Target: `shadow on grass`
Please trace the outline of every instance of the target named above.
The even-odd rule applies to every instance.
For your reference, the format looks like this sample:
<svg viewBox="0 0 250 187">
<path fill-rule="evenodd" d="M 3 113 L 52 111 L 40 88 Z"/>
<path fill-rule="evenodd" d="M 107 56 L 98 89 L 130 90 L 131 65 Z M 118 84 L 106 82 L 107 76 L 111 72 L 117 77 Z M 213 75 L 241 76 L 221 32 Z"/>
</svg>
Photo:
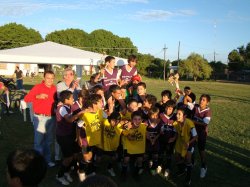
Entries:
<svg viewBox="0 0 250 187">
<path fill-rule="evenodd" d="M 227 100 L 241 102 L 246 103 L 250 103 L 250 99 L 247 99 L 237 98 L 234 96 L 232 97 L 228 96 L 224 96 L 220 95 L 210 94 L 211 98 L 212 97 L 222 98 Z"/>
<path fill-rule="evenodd" d="M 208 137 L 207 144 L 207 156 L 208 172 L 206 178 L 202 179 L 199 178 L 199 171 L 200 167 L 198 154 L 196 157 L 196 163 L 193 170 L 192 177 L 192 186 L 199 187 L 204 186 L 237 187 L 235 186 L 244 187 L 248 187 L 250 183 L 250 150 L 244 149 L 210 137 Z M 0 148 L 1 152 L 0 157 L 0 186 L 7 186 L 5 177 L 6 159 L 9 152 L 17 148 L 24 147 L 29 148 L 33 148 L 33 127 L 30 122 L 24 122 L 21 113 L 16 109 L 14 114 L 8 116 L 4 115 L 0 121 L 0 129 L 1 133 L 0 144 Z M 114 179 L 119 186 L 124 187 L 135 187 L 139 186 L 148 187 L 162 187 L 183 186 L 184 177 L 174 177 L 170 180 L 166 180 L 160 176 L 153 176 L 145 171 L 139 179 L 135 179 L 130 175 L 126 183 L 120 180 L 120 170 L 118 166 L 115 169 L 117 175 Z M 58 171 L 58 167 L 49 169 L 44 180 L 40 186 L 42 187 L 51 186 L 59 186 L 55 181 L 56 172 Z M 102 165 L 99 168 L 97 172 L 105 175 L 109 174 L 106 170 L 107 162 L 104 161 Z M 76 181 L 69 186 L 78 186 L 78 180 L 77 176 L 73 176 Z M 197 148 L 196 153 L 197 155 Z"/>
</svg>

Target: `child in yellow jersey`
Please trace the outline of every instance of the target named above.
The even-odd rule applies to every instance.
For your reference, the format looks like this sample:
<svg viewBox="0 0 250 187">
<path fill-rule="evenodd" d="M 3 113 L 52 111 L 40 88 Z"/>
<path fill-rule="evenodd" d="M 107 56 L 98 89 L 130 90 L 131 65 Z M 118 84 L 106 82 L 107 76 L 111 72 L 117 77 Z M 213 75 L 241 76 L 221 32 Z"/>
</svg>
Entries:
<svg viewBox="0 0 250 187">
<path fill-rule="evenodd" d="M 143 160 L 143 156 L 145 152 L 146 132 L 146 126 L 143 122 L 142 124 L 142 119 L 141 112 L 137 111 L 136 111 L 131 114 L 132 119 L 132 123 L 129 124 L 127 129 L 123 131 L 124 139 L 124 157 L 122 169 L 122 177 L 126 177 L 127 169 L 129 163 L 130 157 L 134 157 L 136 160 L 136 170 L 135 174 L 140 174 L 143 172 L 142 165 Z"/>
<path fill-rule="evenodd" d="M 194 145 L 197 139 L 197 133 L 194 124 L 191 120 L 186 118 L 186 113 L 185 108 L 179 108 L 178 110 L 177 108 L 177 113 L 176 117 L 177 119 L 173 124 L 173 125 L 176 130 L 176 135 L 177 137 L 175 146 L 176 160 L 179 170 L 177 174 L 179 176 L 185 173 L 185 167 L 184 160 L 186 163 L 187 174 L 185 180 L 186 185 L 190 185 L 191 183 L 192 158 L 192 154 L 194 151 Z"/>
<path fill-rule="evenodd" d="M 96 153 L 97 148 L 96 146 L 101 144 L 101 130 L 103 121 L 103 117 L 102 102 L 102 98 L 100 95 L 96 94 L 91 94 L 86 100 L 84 104 L 84 108 L 86 108 L 82 116 L 80 116 L 80 120 L 84 123 L 82 127 L 86 129 L 85 130 L 87 141 L 87 145 L 86 149 L 83 153 L 83 158 L 84 162 L 80 165 L 80 169 L 83 173 L 83 171 L 87 174 L 94 173 L 95 169 L 93 164 L 93 160 L 94 156 Z"/>
<path fill-rule="evenodd" d="M 121 133 L 122 133 L 122 126 L 120 122 L 121 121 L 121 117 L 119 113 L 117 112 L 113 112 L 109 117 L 108 115 L 108 119 L 105 119 L 103 123 L 102 134 L 103 141 L 102 141 L 101 145 L 97 146 L 102 150 L 98 156 L 106 155 L 112 158 L 112 159 L 108 164 L 108 171 L 112 177 L 116 176 L 113 168 L 113 164 L 116 160 L 116 152 L 119 145 Z"/>
</svg>

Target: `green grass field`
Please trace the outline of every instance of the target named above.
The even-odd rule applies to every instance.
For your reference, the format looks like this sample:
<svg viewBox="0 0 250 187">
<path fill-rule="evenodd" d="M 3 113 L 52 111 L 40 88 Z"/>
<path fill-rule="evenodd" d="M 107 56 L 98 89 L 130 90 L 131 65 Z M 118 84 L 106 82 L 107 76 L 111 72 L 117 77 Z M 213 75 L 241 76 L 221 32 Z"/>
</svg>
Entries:
<svg viewBox="0 0 250 187">
<path fill-rule="evenodd" d="M 250 186 L 250 123 L 248 118 L 250 117 L 250 85 L 244 84 L 239 84 L 215 82 L 184 82 L 181 82 L 181 89 L 185 86 L 190 86 L 197 97 L 197 102 L 199 97 L 203 93 L 207 93 L 211 95 L 212 99 L 210 106 L 212 110 L 212 120 L 209 126 L 209 135 L 207 143 L 207 150 L 208 172 L 205 179 L 199 179 L 199 156 L 195 157 L 197 161 L 193 169 L 192 182 L 192 186 L 221 186 L 219 187 L 237 186 L 241 187 L 246 186 Z M 15 113 L 8 116 L 3 116 L 0 120 L 0 172 L 0 186 L 7 186 L 5 177 L 6 159 L 9 152 L 14 149 L 20 147 L 33 148 L 33 127 L 31 122 L 23 122 L 22 116 L 18 109 L 14 109 Z M 161 176 L 152 176 L 146 172 L 141 176 L 140 180 L 136 180 L 130 176 L 126 182 L 121 182 L 118 176 L 114 179 L 119 186 L 126 187 L 126 186 L 133 187 L 138 186 L 149 187 L 153 186 L 157 187 L 166 186 L 182 186 L 183 178 L 174 178 L 168 181 L 164 180 Z M 144 79 L 147 84 L 147 92 L 156 95 L 160 100 L 160 94 L 163 89 L 170 89 L 173 93 L 175 88 L 161 80 L 151 79 Z M 45 187 L 61 186 L 55 181 L 55 175 L 58 169 L 56 166 L 55 168 L 49 169 L 45 178 L 40 186 Z M 41 80 L 37 78 L 32 82 L 26 79 L 24 81 L 26 89 L 30 89 L 35 84 Z M 101 168 L 100 173 L 107 174 L 105 170 Z M 77 181 L 70 186 L 77 186 Z M 116 168 L 117 174 L 119 174 L 119 169 Z"/>
</svg>

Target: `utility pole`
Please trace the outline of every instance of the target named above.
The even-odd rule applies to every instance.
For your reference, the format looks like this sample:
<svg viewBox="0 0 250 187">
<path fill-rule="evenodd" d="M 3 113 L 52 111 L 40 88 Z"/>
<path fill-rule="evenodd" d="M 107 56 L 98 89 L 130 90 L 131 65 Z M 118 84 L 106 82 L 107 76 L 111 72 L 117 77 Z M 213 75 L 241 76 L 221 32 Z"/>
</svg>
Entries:
<svg viewBox="0 0 250 187">
<path fill-rule="evenodd" d="M 166 48 L 166 44 L 165 44 L 163 49 L 164 51 L 164 82 L 166 78 L 166 70 L 165 72 L 166 68 L 166 50 L 169 48 Z"/>
<path fill-rule="evenodd" d="M 177 63 L 179 69 L 179 63 L 180 59 L 179 61 L 180 48 L 180 42 L 179 40 L 178 51 L 178 65 Z"/>
</svg>

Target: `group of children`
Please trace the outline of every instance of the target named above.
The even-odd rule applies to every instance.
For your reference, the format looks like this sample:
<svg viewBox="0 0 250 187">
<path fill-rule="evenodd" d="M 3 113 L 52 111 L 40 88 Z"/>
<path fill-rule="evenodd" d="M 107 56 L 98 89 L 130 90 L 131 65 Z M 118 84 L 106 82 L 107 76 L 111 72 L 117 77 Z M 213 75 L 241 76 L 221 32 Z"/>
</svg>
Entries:
<svg viewBox="0 0 250 187">
<path fill-rule="evenodd" d="M 200 177 L 204 179 L 207 169 L 205 158 L 205 148 L 207 133 L 207 128 L 211 118 L 211 112 L 208 106 L 210 100 L 210 96 L 206 94 L 201 95 L 199 103 L 195 105 L 195 94 L 192 93 L 190 87 L 185 87 L 184 92 L 181 92 L 178 86 L 178 77 L 175 81 L 178 91 L 178 96 L 173 99 L 171 91 L 165 89 L 161 94 L 162 98 L 160 102 L 157 102 L 157 98 L 153 95 L 146 93 L 146 83 L 141 82 L 141 78 L 135 69 L 136 56 L 129 57 L 129 64 L 123 67 L 120 73 L 114 71 L 113 60 L 112 56 L 108 58 L 107 66 L 103 72 L 103 87 L 99 84 L 92 86 L 90 90 L 82 89 L 78 96 L 78 101 L 74 101 L 72 92 L 65 90 L 60 93 L 60 100 L 63 104 L 58 106 L 56 114 L 57 120 L 56 136 L 58 144 L 60 145 L 63 156 L 63 160 L 57 175 L 57 179 L 64 185 L 68 185 L 72 180 L 70 173 L 70 168 L 74 165 L 78 172 L 80 181 L 83 181 L 88 175 L 94 175 L 103 156 L 109 156 L 109 161 L 107 165 L 107 170 L 111 176 L 116 176 L 117 172 L 114 164 L 119 161 L 121 164 L 121 175 L 123 179 L 126 179 L 128 171 L 132 171 L 136 176 L 141 175 L 146 168 L 154 175 L 162 173 L 166 177 L 173 173 L 173 159 L 178 168 L 176 175 L 181 175 L 186 173 L 185 183 L 190 186 L 191 180 L 191 173 L 194 160 L 194 152 L 195 146 L 197 143 L 201 161 L 201 170 Z M 119 82 L 115 77 L 120 77 Z M 115 76 L 111 74 L 115 72 Z M 132 160 L 134 164 L 130 164 Z"/>
</svg>

